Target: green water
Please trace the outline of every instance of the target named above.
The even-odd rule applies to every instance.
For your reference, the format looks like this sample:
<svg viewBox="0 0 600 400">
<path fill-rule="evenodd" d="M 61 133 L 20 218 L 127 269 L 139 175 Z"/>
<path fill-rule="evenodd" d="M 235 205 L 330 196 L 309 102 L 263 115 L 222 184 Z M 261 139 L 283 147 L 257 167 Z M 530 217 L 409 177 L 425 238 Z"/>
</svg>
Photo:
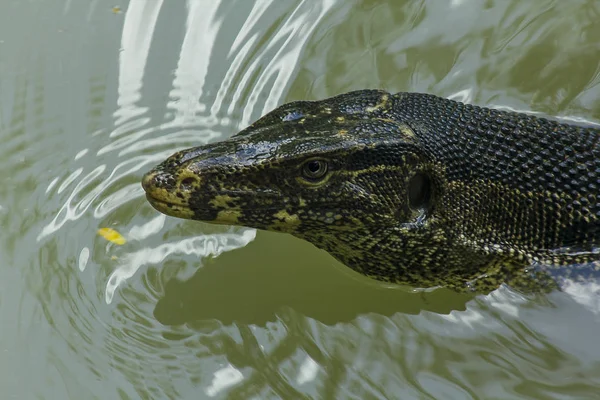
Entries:
<svg viewBox="0 0 600 400">
<path fill-rule="evenodd" d="M 354 89 L 381 88 L 391 91 L 422 91 L 480 104 L 600 122 L 600 3 L 596 1 L 478 1 L 217 0 L 193 1 L 134 0 L 117 4 L 105 1 L 1 0 L 0 5 L 0 399 L 341 399 L 600 398 L 600 295 L 584 288 L 531 298 L 502 287 L 488 296 L 467 297 L 444 290 L 414 293 L 407 289 L 387 288 L 355 275 L 322 251 L 290 236 L 178 220 L 158 214 L 146 203 L 139 181 L 144 172 L 176 150 L 228 137 L 274 107 L 288 100 L 322 98 Z M 113 244 L 97 234 L 98 228 L 113 227 L 128 240 L 124 245 Z"/>
</svg>

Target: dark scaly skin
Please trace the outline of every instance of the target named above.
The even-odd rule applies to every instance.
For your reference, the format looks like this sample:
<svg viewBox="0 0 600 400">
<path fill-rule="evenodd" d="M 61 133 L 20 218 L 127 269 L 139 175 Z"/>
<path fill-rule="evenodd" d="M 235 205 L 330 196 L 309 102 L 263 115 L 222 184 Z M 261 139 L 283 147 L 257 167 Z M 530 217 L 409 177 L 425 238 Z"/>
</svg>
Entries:
<svg viewBox="0 0 600 400">
<path fill-rule="evenodd" d="M 348 93 L 320 101 L 288 103 L 272 111 L 230 139 L 176 153 L 144 176 L 143 183 L 149 202 L 159 211 L 175 217 L 289 233 L 313 243 L 356 271 L 377 280 L 423 288 L 444 286 L 460 290 L 491 291 L 504 282 L 524 290 L 552 290 L 566 279 L 583 282 L 600 277 L 600 129 L 570 125 L 528 115 L 473 106 L 425 94 L 363 90 Z M 321 177 L 315 177 L 309 169 L 317 170 L 325 165 L 328 171 Z"/>
</svg>

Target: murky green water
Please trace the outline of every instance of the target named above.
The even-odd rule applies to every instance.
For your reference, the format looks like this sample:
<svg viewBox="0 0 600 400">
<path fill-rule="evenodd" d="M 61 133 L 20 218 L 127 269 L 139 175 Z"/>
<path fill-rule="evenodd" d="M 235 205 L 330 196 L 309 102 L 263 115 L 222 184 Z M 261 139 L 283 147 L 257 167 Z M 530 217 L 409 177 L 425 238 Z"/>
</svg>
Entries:
<svg viewBox="0 0 600 400">
<path fill-rule="evenodd" d="M 600 121 L 600 3 L 596 1 L 431 1 L 139 0 L 117 4 L 103 0 L 0 1 L 0 399 L 248 399 L 427 398 L 450 399 L 489 398 L 600 398 L 600 295 L 579 290 L 530 299 L 503 287 L 488 296 L 469 298 L 444 290 L 422 293 L 386 288 L 351 273 L 323 252 L 290 236 L 176 220 L 159 215 L 146 203 L 139 181 L 144 171 L 179 149 L 225 138 L 284 101 L 321 98 L 358 88 L 382 88 L 392 91 L 423 91 L 477 103 Z M 97 235 L 98 228 L 116 228 L 128 241 L 120 247 Z"/>
</svg>

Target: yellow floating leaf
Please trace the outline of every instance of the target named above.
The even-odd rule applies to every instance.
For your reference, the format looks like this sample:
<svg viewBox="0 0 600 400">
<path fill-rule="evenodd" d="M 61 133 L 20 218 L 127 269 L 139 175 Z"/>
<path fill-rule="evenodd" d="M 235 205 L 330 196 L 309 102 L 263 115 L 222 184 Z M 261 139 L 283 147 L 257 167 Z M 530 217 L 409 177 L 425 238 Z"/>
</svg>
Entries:
<svg viewBox="0 0 600 400">
<path fill-rule="evenodd" d="M 98 234 L 107 240 L 113 243 L 118 245 L 122 245 L 126 243 L 126 239 L 118 232 L 115 230 L 111 228 L 101 228 L 98 230 Z"/>
<path fill-rule="evenodd" d="M 112 8 L 112 12 L 116 14 L 122 13 L 121 12 L 121 8 L 119 6 L 115 6 Z"/>
</svg>

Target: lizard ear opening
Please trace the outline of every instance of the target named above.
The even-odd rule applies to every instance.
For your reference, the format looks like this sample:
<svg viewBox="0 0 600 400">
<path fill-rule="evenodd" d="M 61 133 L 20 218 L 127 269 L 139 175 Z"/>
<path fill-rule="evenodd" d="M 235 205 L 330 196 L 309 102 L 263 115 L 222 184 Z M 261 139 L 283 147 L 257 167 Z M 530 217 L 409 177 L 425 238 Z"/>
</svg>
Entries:
<svg viewBox="0 0 600 400">
<path fill-rule="evenodd" d="M 409 179 L 408 186 L 408 195 L 409 205 L 412 210 L 429 210 L 432 202 L 433 184 L 431 177 L 427 174 L 422 172 L 418 172 Z"/>
</svg>

